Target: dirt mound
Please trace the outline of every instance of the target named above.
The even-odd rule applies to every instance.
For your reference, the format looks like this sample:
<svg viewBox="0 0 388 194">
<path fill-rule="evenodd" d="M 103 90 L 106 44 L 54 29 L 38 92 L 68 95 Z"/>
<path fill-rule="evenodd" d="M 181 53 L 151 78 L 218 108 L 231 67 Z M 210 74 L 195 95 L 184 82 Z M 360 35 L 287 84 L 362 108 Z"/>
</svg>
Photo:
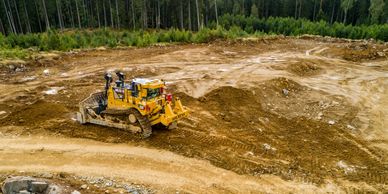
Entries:
<svg viewBox="0 0 388 194">
<path fill-rule="evenodd" d="M 289 72 L 299 76 L 311 76 L 320 74 L 322 72 L 322 68 L 315 64 L 315 63 L 307 61 L 301 61 L 303 62 L 292 63 L 294 64 L 289 64 L 286 69 Z"/>
<path fill-rule="evenodd" d="M 338 100 L 341 105 L 325 104 L 333 100 L 325 94 L 310 89 L 290 79 L 280 77 L 258 84 L 257 88 L 243 89 L 227 86 L 218 88 L 198 99 L 187 97 L 183 97 L 190 106 L 194 110 L 190 119 L 182 122 L 179 130 L 169 132 L 168 136 L 169 142 L 168 147 L 162 142 L 167 133 L 159 134 L 148 143 L 154 146 L 164 148 L 191 157 L 205 158 L 215 165 L 242 174 L 258 175 L 263 174 L 276 174 L 286 179 L 293 179 L 298 176 L 310 182 L 322 183 L 323 177 L 337 176 L 358 177 L 369 178 L 361 173 L 363 167 L 355 167 L 360 173 L 347 174 L 336 166 L 338 162 L 343 161 L 360 166 L 375 166 L 376 170 L 383 168 L 378 162 L 369 156 L 361 147 L 365 146 L 363 142 L 355 141 L 353 137 L 343 132 L 342 128 L 338 125 L 331 126 L 326 119 L 326 111 L 335 114 L 335 110 L 339 109 L 346 112 L 348 104 L 342 106 L 343 102 Z M 314 119 L 320 112 L 324 112 L 323 119 Z M 376 178 L 369 181 L 382 182 Z M 288 90 L 287 95 L 282 89 Z"/>
<path fill-rule="evenodd" d="M 369 60 L 387 59 L 388 57 L 388 50 L 385 45 L 377 44 L 373 44 L 362 42 L 358 42 L 356 43 L 348 44 L 342 47 L 334 48 L 329 51 L 331 53 L 335 56 L 339 56 L 346 60 L 354 62 L 371 61 Z"/>
<path fill-rule="evenodd" d="M 16 125 L 23 125 L 36 126 L 40 123 L 47 121 L 51 119 L 56 119 L 65 117 L 68 112 L 66 108 L 63 105 L 42 100 L 38 100 L 38 101 L 32 104 L 27 106 L 23 106 L 16 108 L 12 113 L 2 120 L 3 124 Z"/>
<path fill-rule="evenodd" d="M 198 101 L 199 100 L 183 92 L 179 92 L 174 89 L 175 90 L 170 90 L 173 92 L 171 92 L 175 97 L 179 97 L 182 102 L 184 105 L 185 106 L 189 106 L 189 105 L 194 103 Z"/>
<path fill-rule="evenodd" d="M 300 93 L 308 89 L 307 87 L 303 86 L 291 79 L 283 77 L 278 77 L 280 78 L 275 78 L 258 84 L 256 89 L 255 89 L 257 93 L 261 96 L 262 102 L 264 104 L 266 100 L 270 103 L 275 103 L 279 104 L 278 102 L 284 101 L 294 97 L 295 98 L 299 97 Z M 276 101 L 276 100 L 280 100 L 281 101 Z M 279 103 L 282 104 L 284 103 Z"/>
<path fill-rule="evenodd" d="M 236 128 L 252 128 L 249 125 L 250 122 L 258 121 L 258 117 L 254 117 L 262 112 L 261 105 L 259 101 L 259 97 L 254 90 L 248 90 L 236 88 L 230 86 L 226 86 L 215 89 L 199 99 L 202 103 L 201 106 L 206 107 L 208 111 L 212 112 L 215 116 L 221 120 L 223 120 L 219 122 L 225 122 L 228 126 Z"/>
<path fill-rule="evenodd" d="M 266 81 L 262 83 L 258 84 L 257 94 L 261 95 L 261 103 L 264 110 L 271 112 L 274 114 L 289 118 L 296 118 L 303 117 L 314 120 L 325 122 L 341 120 L 345 123 L 351 123 L 358 111 L 359 110 L 346 100 L 344 96 L 335 96 L 322 91 L 312 89 L 302 85 L 288 78 L 281 77 Z"/>
<path fill-rule="evenodd" d="M 374 60 L 382 58 L 385 58 L 385 54 L 381 52 L 378 52 L 374 50 L 370 49 L 367 49 L 363 50 L 348 50 L 344 52 L 344 54 L 343 58 L 346 60 L 355 62 L 369 60 Z M 380 54 L 381 53 L 383 54 Z"/>
<path fill-rule="evenodd" d="M 203 97 L 202 97 L 198 100 L 205 102 L 209 102 L 210 104 L 215 103 L 225 105 L 230 105 L 234 104 L 247 105 L 253 103 L 255 99 L 255 93 L 252 91 L 237 88 L 230 86 L 225 86 L 216 89 L 210 92 Z"/>
<path fill-rule="evenodd" d="M 256 94 L 254 90 L 249 90 L 237 88 L 230 86 L 224 86 L 213 90 L 209 92 L 203 96 L 198 98 L 195 98 L 183 92 L 174 92 L 175 96 L 179 97 L 185 104 L 196 104 L 201 103 L 202 105 L 206 105 L 212 107 L 220 106 L 226 109 L 230 107 L 244 106 L 252 104 L 258 103 Z M 172 90 L 175 91 L 175 88 Z"/>
<path fill-rule="evenodd" d="M 307 89 L 303 86 L 296 82 L 291 79 L 290 79 L 283 77 L 278 77 L 280 78 L 275 78 L 260 84 L 265 86 L 264 90 L 270 90 L 275 91 L 272 93 L 275 93 L 279 94 L 281 93 L 285 94 L 282 92 L 284 88 L 285 89 L 292 92 L 296 92 Z"/>
<path fill-rule="evenodd" d="M 338 43 L 344 43 L 352 41 L 348 39 L 335 38 L 335 37 L 324 36 L 314 35 L 305 34 L 297 37 L 299 39 L 308 40 L 312 41 L 311 40 L 323 42 Z"/>
</svg>

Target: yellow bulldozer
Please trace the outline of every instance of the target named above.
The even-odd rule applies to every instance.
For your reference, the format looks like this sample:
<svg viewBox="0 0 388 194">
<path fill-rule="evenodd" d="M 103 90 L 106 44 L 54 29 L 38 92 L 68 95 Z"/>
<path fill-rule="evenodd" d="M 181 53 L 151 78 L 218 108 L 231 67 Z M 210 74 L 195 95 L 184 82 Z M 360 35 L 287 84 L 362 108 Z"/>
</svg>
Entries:
<svg viewBox="0 0 388 194">
<path fill-rule="evenodd" d="M 112 85 L 112 75 L 108 73 L 104 76 L 106 81 L 105 90 L 101 92 L 94 93 L 79 103 L 79 111 L 77 114 L 77 120 L 83 124 L 89 123 L 128 130 L 132 132 L 136 132 L 141 133 L 143 137 L 149 137 L 152 133 L 152 126 L 157 125 L 161 125 L 170 128 L 175 128 L 179 119 L 189 115 L 189 110 L 183 106 L 179 98 L 173 99 L 172 95 L 165 92 L 166 86 L 165 81 L 154 79 L 156 80 L 136 78 L 127 83 L 123 72 L 115 72 L 119 79 Z"/>
</svg>

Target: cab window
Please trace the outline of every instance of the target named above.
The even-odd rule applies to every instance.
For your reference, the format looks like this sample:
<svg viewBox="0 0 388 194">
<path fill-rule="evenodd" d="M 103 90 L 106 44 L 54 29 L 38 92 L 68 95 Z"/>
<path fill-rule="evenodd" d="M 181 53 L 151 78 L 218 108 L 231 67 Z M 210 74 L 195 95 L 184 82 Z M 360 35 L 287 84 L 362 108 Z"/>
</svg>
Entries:
<svg viewBox="0 0 388 194">
<path fill-rule="evenodd" d="M 151 99 L 156 97 L 160 95 L 160 88 L 153 89 L 149 89 L 148 87 L 147 92 L 147 99 Z"/>
<path fill-rule="evenodd" d="M 114 98 L 117 99 L 124 99 L 124 89 L 120 88 L 113 88 Z"/>
</svg>

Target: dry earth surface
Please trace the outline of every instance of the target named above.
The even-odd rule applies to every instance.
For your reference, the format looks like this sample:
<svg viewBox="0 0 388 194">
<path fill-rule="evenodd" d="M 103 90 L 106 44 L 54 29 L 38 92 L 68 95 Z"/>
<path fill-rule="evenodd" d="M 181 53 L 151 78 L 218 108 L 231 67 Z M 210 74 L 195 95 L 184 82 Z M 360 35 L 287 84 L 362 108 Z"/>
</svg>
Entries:
<svg viewBox="0 0 388 194">
<path fill-rule="evenodd" d="M 369 41 L 353 41 L 305 36 L 298 38 L 275 37 L 271 38 L 242 40 L 230 42 L 221 41 L 208 44 L 156 46 L 146 48 L 100 49 L 59 54 L 46 54 L 26 62 L 8 62 L 0 67 L 0 179 L 13 175 L 28 175 L 45 178 L 46 173 L 52 174 L 49 178 L 77 189 L 83 184 L 91 185 L 81 193 L 119 192 L 128 191 L 124 184 L 139 185 L 144 189 L 139 192 L 173 193 L 177 192 L 186 193 L 342 193 L 384 193 L 388 191 L 388 45 Z M 136 77 L 157 78 L 167 80 L 169 91 L 182 98 L 183 103 L 192 110 L 191 116 L 181 121 L 178 128 L 170 131 L 155 128 L 152 136 L 145 140 L 136 135 L 125 131 L 93 125 L 80 125 L 75 120 L 78 102 L 93 92 L 104 89 L 103 73 L 118 70 L 124 71 L 128 79 Z M 102 177 L 118 185 L 96 185 L 92 177 Z"/>
</svg>

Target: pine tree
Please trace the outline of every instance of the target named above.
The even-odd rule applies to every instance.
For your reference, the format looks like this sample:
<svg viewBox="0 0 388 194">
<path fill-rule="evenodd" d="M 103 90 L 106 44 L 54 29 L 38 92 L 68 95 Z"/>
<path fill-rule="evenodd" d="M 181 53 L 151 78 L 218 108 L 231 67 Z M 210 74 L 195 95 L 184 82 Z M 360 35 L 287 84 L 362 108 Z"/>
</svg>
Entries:
<svg viewBox="0 0 388 194">
<path fill-rule="evenodd" d="M 251 9 L 251 16 L 255 17 L 259 17 L 258 9 L 256 5 L 257 4 L 252 4 Z"/>
<path fill-rule="evenodd" d="M 346 23 L 347 22 L 347 18 L 348 12 L 354 5 L 354 3 L 358 0 L 342 0 L 341 5 L 341 7 L 344 11 L 344 18 L 343 23 Z"/>
<path fill-rule="evenodd" d="M 236 1 L 233 6 L 233 14 L 237 15 L 240 14 L 240 4 Z"/>
<path fill-rule="evenodd" d="M 384 0 L 371 0 L 371 4 L 369 8 L 369 10 L 371 18 L 371 23 L 378 23 L 380 18 L 382 15 L 384 10 L 384 6 L 385 6 Z"/>
</svg>

